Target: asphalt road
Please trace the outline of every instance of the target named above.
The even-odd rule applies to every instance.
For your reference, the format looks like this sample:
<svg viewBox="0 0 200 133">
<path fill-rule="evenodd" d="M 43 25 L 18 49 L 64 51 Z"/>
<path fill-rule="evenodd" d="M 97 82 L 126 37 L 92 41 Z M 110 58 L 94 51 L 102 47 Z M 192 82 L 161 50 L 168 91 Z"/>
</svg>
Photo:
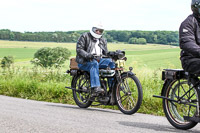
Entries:
<svg viewBox="0 0 200 133">
<path fill-rule="evenodd" d="M 176 129 L 170 125 L 165 117 L 155 116 L 137 113 L 133 115 L 123 115 L 120 111 L 94 108 L 82 109 L 76 106 L 69 105 L 44 102 L 16 98 L 4 96 L 0 96 L 0 133 L 170 133 L 174 133 L 178 132 L 183 133 L 200 133 L 200 124 L 190 130 L 185 131 Z"/>
</svg>

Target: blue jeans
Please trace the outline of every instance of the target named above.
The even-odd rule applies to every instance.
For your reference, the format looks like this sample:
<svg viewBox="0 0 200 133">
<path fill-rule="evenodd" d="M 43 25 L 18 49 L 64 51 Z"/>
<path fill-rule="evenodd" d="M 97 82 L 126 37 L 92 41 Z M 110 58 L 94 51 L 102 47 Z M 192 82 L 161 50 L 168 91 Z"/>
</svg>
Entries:
<svg viewBox="0 0 200 133">
<path fill-rule="evenodd" d="M 85 64 L 78 64 L 79 69 L 81 70 L 88 71 L 90 74 L 90 79 L 92 89 L 94 87 L 100 87 L 101 85 L 100 86 L 99 73 L 99 68 L 105 68 L 109 67 L 111 68 L 115 68 L 115 63 L 113 62 L 112 61 L 110 58 L 102 58 L 101 57 L 100 62 L 97 62 L 94 58 L 92 61 L 88 62 Z M 110 80 L 109 83 L 109 88 L 113 79 L 107 79 Z"/>
</svg>

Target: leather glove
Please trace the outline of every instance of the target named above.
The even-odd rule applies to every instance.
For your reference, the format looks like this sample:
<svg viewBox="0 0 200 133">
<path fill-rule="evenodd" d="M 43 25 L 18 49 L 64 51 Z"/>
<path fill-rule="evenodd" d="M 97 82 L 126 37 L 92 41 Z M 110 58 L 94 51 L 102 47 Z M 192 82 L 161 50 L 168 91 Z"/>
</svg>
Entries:
<svg viewBox="0 0 200 133">
<path fill-rule="evenodd" d="M 88 56 L 88 60 L 89 58 L 90 60 L 95 58 L 94 57 L 92 54 L 89 54 Z"/>
</svg>

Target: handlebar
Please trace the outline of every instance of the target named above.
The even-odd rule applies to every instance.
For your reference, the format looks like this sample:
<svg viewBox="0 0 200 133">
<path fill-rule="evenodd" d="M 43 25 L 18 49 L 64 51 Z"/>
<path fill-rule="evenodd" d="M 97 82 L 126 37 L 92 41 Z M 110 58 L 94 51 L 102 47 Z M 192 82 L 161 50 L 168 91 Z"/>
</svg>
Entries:
<svg viewBox="0 0 200 133">
<path fill-rule="evenodd" d="M 125 58 L 125 51 L 117 50 L 115 51 L 111 51 L 107 53 L 108 57 L 109 57 L 115 60 L 124 59 L 122 58 L 126 59 L 128 58 Z"/>
<path fill-rule="evenodd" d="M 125 60 L 126 62 L 127 58 L 125 56 L 125 51 L 117 50 L 115 51 L 110 51 L 106 54 L 108 55 L 104 55 L 98 56 L 100 55 L 93 54 L 94 58 L 95 59 L 99 60 L 99 58 L 110 58 L 114 60 L 115 60 L 115 61 L 120 59 L 121 60 Z"/>
</svg>

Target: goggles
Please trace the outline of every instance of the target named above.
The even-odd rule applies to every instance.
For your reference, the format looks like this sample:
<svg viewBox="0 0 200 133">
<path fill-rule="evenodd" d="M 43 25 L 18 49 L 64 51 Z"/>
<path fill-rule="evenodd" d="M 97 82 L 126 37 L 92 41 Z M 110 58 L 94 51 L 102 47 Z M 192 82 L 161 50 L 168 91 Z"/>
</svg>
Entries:
<svg viewBox="0 0 200 133">
<path fill-rule="evenodd" d="M 102 35 L 104 31 L 103 29 L 98 29 L 100 28 L 93 27 L 92 31 L 93 29 L 93 32 L 97 33 L 95 32 L 99 31 Z"/>
<path fill-rule="evenodd" d="M 98 31 L 102 34 L 104 30 L 102 29 L 98 29 L 95 31 Z"/>
</svg>

